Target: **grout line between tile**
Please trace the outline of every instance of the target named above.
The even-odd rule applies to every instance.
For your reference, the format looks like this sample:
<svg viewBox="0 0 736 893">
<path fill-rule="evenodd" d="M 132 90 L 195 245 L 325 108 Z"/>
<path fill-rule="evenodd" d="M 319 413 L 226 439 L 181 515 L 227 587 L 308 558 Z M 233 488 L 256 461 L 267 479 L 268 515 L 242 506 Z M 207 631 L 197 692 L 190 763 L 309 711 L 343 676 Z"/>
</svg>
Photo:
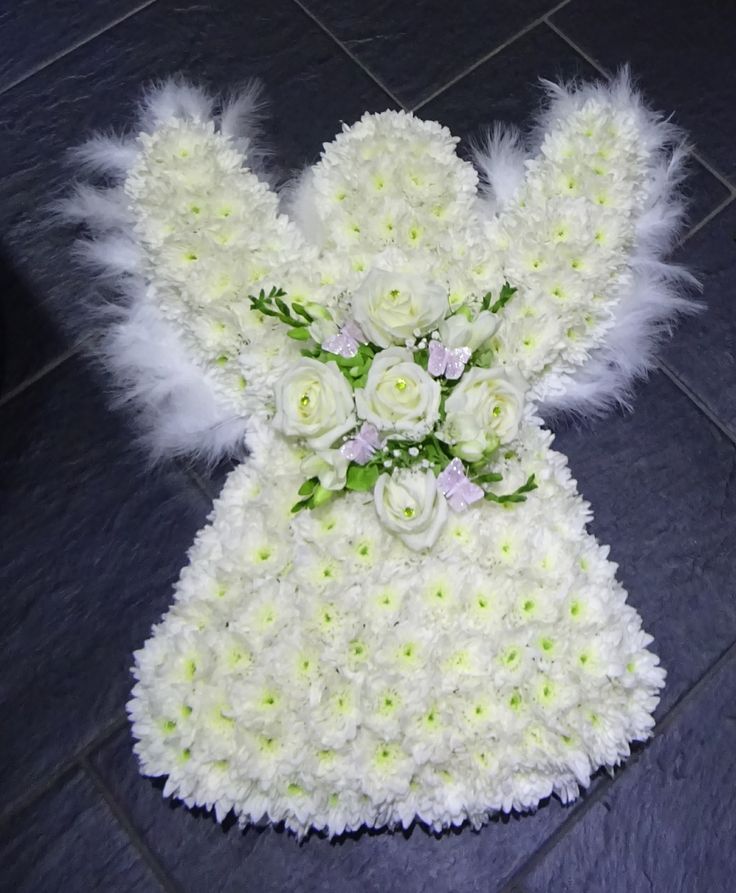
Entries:
<svg viewBox="0 0 736 893">
<path fill-rule="evenodd" d="M 677 242 L 678 247 L 683 245 L 694 235 L 707 225 L 733 202 L 736 196 L 730 195 L 696 224 L 691 227 L 687 231 Z"/>
<path fill-rule="evenodd" d="M 546 14 L 543 18 L 544 24 L 551 30 L 590 65 L 609 81 L 612 77 L 612 73 L 597 59 L 582 48 L 551 20 L 550 16 L 560 10 L 556 9 Z M 691 149 L 689 153 L 698 162 L 727 189 L 732 197 L 736 195 L 736 186 L 710 162 L 704 158 L 698 149 Z"/>
<path fill-rule="evenodd" d="M 687 398 L 692 402 L 695 406 L 720 432 L 727 439 L 736 447 L 736 430 L 732 430 L 728 425 L 721 421 L 700 397 L 697 393 L 693 391 L 665 361 L 659 359 L 657 366 L 683 394 Z"/>
<path fill-rule="evenodd" d="M 365 65 L 360 60 L 330 29 L 299 0 L 293 0 L 294 4 L 331 39 L 385 94 L 402 109 L 407 108 L 378 77 Z"/>
<path fill-rule="evenodd" d="M 572 0 L 563 0 L 542 15 L 533 20 L 495 48 L 485 55 L 477 60 L 441 87 L 412 107 L 411 111 L 415 113 L 420 109 L 485 63 L 494 57 L 541 24 L 547 22 L 547 17 L 559 11 Z"/>
<path fill-rule="evenodd" d="M 621 774 L 637 764 L 647 753 L 650 747 L 645 747 L 629 758 L 619 774 L 605 779 L 596 788 L 550 836 L 525 862 L 514 874 L 501 893 L 521 893 L 523 883 L 529 875 L 588 812 L 609 790 Z M 736 639 L 720 655 L 687 690 L 683 692 L 662 718 L 657 721 L 654 738 L 660 737 L 677 719 L 710 681 L 732 660 L 736 660 Z"/>
<path fill-rule="evenodd" d="M 92 782 L 114 817 L 146 865 L 153 874 L 163 890 L 167 893 L 179 893 L 179 887 L 168 875 L 151 849 L 142 837 L 127 813 L 88 756 L 84 755 L 79 758 L 79 765 Z"/>
<path fill-rule="evenodd" d="M 112 721 L 77 752 L 72 755 L 44 777 L 42 781 L 30 786 L 20 797 L 9 803 L 0 815 L 0 831 L 18 814 L 26 810 L 45 795 L 65 776 L 71 773 L 78 766 L 81 759 L 101 746 L 115 734 L 126 726 L 128 722 L 126 715 Z"/>
<path fill-rule="evenodd" d="M 69 46 L 62 51 L 46 59 L 15 80 L 4 86 L 0 87 L 0 96 L 8 92 L 45 69 L 94 40 L 107 31 L 113 28 L 157 2 L 157 0 L 146 0 L 138 6 L 116 19 L 112 20 L 104 26 L 75 43 Z"/>
<path fill-rule="evenodd" d="M 21 394 L 48 374 L 79 353 L 82 341 L 74 345 L 48 362 L 34 373 L 26 378 L 5 394 L 0 395 L 0 408 Z"/>
<path fill-rule="evenodd" d="M 193 468 L 187 466 L 185 462 L 181 460 L 177 460 L 177 465 L 179 469 L 190 481 L 206 500 L 209 504 L 213 503 L 217 496 L 213 489 L 209 485 L 206 479 Z"/>
</svg>

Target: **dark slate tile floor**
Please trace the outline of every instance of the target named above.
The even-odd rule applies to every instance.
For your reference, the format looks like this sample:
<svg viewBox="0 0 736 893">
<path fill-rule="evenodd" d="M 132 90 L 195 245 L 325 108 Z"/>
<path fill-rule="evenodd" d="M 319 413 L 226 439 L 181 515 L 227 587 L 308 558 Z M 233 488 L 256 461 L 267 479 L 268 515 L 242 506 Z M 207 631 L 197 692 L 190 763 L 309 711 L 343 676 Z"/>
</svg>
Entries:
<svg viewBox="0 0 736 893">
<path fill-rule="evenodd" d="M 584 0 L 515 0 L 404 3 L 310 0 L 119 3 L 25 0 L 0 11 L 0 596 L 0 779 L 0 891 L 398 891 L 587 891 L 728 891 L 734 871 L 734 698 L 736 694 L 736 603 L 732 570 L 736 551 L 736 201 L 736 135 L 730 51 L 736 42 L 733 4 L 613 0 L 602 10 Z M 634 410 L 581 428 L 559 425 L 558 442 L 596 513 L 593 529 L 611 548 L 632 602 L 641 612 L 669 674 L 655 738 L 612 778 L 601 776 L 572 808 L 549 801 L 532 816 L 495 821 L 478 834 L 366 834 L 331 844 L 317 837 L 300 846 L 280 832 L 252 828 L 244 832 L 162 800 L 160 786 L 137 776 L 124 717 L 130 655 L 168 604 L 172 582 L 225 474 L 182 466 L 150 470 L 126 415 L 106 409 L 105 381 L 80 358 L 83 331 L 68 323 L 93 289 L 68 260 L 73 232 L 48 225 L 47 203 L 69 183 L 65 149 L 96 128 L 126 126 L 143 83 L 177 72 L 222 89 L 256 75 L 264 80 L 275 112 L 266 127 L 284 174 L 317 156 L 321 143 L 363 111 L 401 105 L 442 121 L 469 140 L 493 119 L 526 124 L 540 99 L 537 77 L 590 77 L 628 62 L 652 102 L 687 128 L 696 147 L 689 184 L 691 227 L 677 250 L 678 259 L 694 268 L 703 282 L 706 312 L 684 323 L 664 353 L 661 371 L 639 387 Z"/>
</svg>

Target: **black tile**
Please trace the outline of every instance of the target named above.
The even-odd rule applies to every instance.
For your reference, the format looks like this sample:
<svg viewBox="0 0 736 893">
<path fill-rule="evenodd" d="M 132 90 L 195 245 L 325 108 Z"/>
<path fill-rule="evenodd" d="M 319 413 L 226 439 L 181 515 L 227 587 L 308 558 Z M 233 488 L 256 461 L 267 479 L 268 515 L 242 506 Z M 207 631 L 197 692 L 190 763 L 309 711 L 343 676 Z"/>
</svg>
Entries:
<svg viewBox="0 0 736 893">
<path fill-rule="evenodd" d="M 513 124 L 525 132 L 532 126 L 535 114 L 544 100 L 544 93 L 539 82 L 540 78 L 555 81 L 578 79 L 589 81 L 601 80 L 601 74 L 550 29 L 541 24 L 432 100 L 419 111 L 420 117 L 437 119 L 465 141 L 460 151 L 467 153 L 468 141 L 480 139 L 489 126 L 496 121 Z M 683 189 L 687 202 L 687 219 L 683 231 L 701 221 L 729 196 L 729 192 L 724 185 L 695 160 L 691 159 Z M 646 95 L 648 85 L 644 81 L 642 87 Z"/>
<path fill-rule="evenodd" d="M 222 828 L 206 812 L 186 810 L 181 804 L 162 800 L 162 782 L 139 777 L 128 731 L 121 732 L 92 759 L 157 860 L 182 890 L 194 893 L 210 889 L 223 893 L 281 893 L 285 891 L 380 893 L 399 889 L 407 893 L 463 893 L 500 891 L 510 877 L 571 812 L 553 800 L 533 815 L 493 822 L 477 833 L 467 829 L 436 838 L 415 827 L 410 834 L 366 833 L 332 842 L 314 835 L 301 844 L 284 832 L 251 827 L 242 832 L 230 818 Z"/>
<path fill-rule="evenodd" d="M 677 337 L 669 347 L 664 356 L 666 363 L 684 383 L 736 437 L 736 315 L 733 310 L 736 305 L 736 202 L 713 219 L 682 246 L 676 259 L 687 265 L 703 283 L 704 289 L 701 299 L 705 312 L 688 318 L 681 326 Z"/>
<path fill-rule="evenodd" d="M 0 13 L 0 29 L 2 52 L 0 56 L 0 92 L 63 53 L 69 52 L 73 48 L 144 4 L 146 0 L 119 0 L 114 4 L 101 0 L 91 0 L 81 3 L 76 0 L 19 0 L 4 5 Z"/>
<path fill-rule="evenodd" d="M 0 775 L 5 809 L 120 715 L 130 687 L 131 652 L 142 644 L 153 622 L 158 620 L 170 601 L 171 589 L 195 532 L 206 516 L 208 504 L 180 473 L 167 469 L 148 471 L 146 456 L 132 447 L 133 434 L 118 417 L 106 411 L 97 384 L 76 361 L 68 361 L 0 408 L 0 486 L 4 509 L 0 517 L 0 652 L 4 656 L 0 685 Z"/>
<path fill-rule="evenodd" d="M 396 3 L 389 0 L 367 4 L 358 0 L 300 0 L 407 108 L 415 106 L 512 37 L 516 33 L 555 5 L 551 0 L 497 0 L 492 4 L 479 0 L 466 0 L 451 5 L 444 0 L 415 0 L 411 3 Z"/>
<path fill-rule="evenodd" d="M 99 890 L 108 893 L 155 893 L 160 887 L 88 779 L 80 773 L 75 773 L 54 790 L 16 818 L 0 832 L 0 862 L 2 869 L 0 888 L 4 893 L 94 893 Z"/>
<path fill-rule="evenodd" d="M 695 3 L 684 0 L 612 0 L 605 6 L 605 25 L 597 5 L 574 0 L 553 17 L 553 22 L 586 51 L 610 70 L 628 62 L 646 89 L 665 110 L 675 112 L 675 120 L 686 129 L 706 156 L 727 176 L 736 177 L 736 157 L 732 151 L 736 140 L 736 118 L 733 113 L 733 48 L 736 44 L 736 4 L 705 0 Z"/>
<path fill-rule="evenodd" d="M 598 72 L 567 44 L 546 26 L 538 26 L 422 107 L 418 113 L 421 117 L 439 120 L 457 136 L 467 141 L 480 138 L 494 121 L 512 124 L 524 130 L 529 129 L 545 95 L 539 79 L 543 78 L 554 81 L 581 78 L 592 80 L 600 79 Z"/>
<path fill-rule="evenodd" d="M 732 890 L 736 861 L 732 844 L 736 833 L 736 813 L 733 808 L 733 780 L 736 768 L 736 660 L 731 659 L 633 766 L 627 766 L 604 796 L 523 882 L 524 889 L 532 893 L 594 891 L 621 893 L 646 890 L 652 893 L 685 893 Z"/>
<path fill-rule="evenodd" d="M 687 165 L 687 174 L 682 186 L 683 194 L 686 204 L 686 214 L 683 229 L 683 233 L 702 222 L 705 218 L 728 198 L 730 193 L 723 183 L 707 171 L 698 161 L 691 157 Z"/>
<path fill-rule="evenodd" d="M 61 354 L 66 347 L 65 340 L 48 318 L 37 306 L 36 300 L 20 280 L 0 252 L 0 399 L 15 388 L 44 365 Z"/>
<path fill-rule="evenodd" d="M 652 647 L 669 673 L 658 714 L 663 715 L 736 638 L 736 603 L 733 598 L 733 555 L 736 548 L 736 449 L 661 372 L 638 389 L 632 414 L 614 414 L 583 428 L 568 428 L 558 433 L 554 448 L 567 455 L 583 496 L 591 503 L 595 516 L 591 528 L 600 541 L 611 546 L 611 559 L 619 564 L 619 578 L 629 593 L 629 600 L 642 616 L 644 628 L 656 638 Z"/>
</svg>

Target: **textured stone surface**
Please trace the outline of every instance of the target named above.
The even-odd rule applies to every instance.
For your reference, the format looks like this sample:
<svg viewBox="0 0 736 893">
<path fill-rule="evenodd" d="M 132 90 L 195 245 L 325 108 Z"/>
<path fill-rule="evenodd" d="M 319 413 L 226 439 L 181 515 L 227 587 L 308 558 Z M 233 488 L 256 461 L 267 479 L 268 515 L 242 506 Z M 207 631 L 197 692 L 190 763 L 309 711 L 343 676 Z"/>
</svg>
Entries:
<svg viewBox="0 0 736 893">
<path fill-rule="evenodd" d="M 687 241 L 678 253 L 677 259 L 686 264 L 694 271 L 703 284 L 703 294 L 699 298 L 704 303 L 704 312 L 686 321 L 681 327 L 665 355 L 666 362 L 676 374 L 730 430 L 736 439 L 736 297 L 736 201 Z"/>
<path fill-rule="evenodd" d="M 25 379 L 62 352 L 65 346 L 63 338 L 44 312 L 36 306 L 36 301 L 11 268 L 9 263 L 0 252 L 0 399 L 22 383 Z"/>
<path fill-rule="evenodd" d="M 736 5 L 715 0 L 703 0 L 697 3 L 666 0 L 613 0 L 605 5 L 605 28 L 599 15 L 591 14 L 591 6 L 583 0 L 574 0 L 553 17 L 553 22 L 581 46 L 610 70 L 627 62 L 649 94 L 662 106 L 676 112 L 675 120 L 687 130 L 698 147 L 726 175 L 736 177 L 736 159 L 733 148 L 736 137 L 736 119 L 733 114 L 733 80 L 732 61 L 736 29 Z"/>
<path fill-rule="evenodd" d="M 147 0 L 118 0 L 114 4 L 101 0 L 91 0 L 81 3 L 76 0 L 13 0 L 0 7 L 0 31 L 3 47 L 9 51 L 0 54 L 0 92 L 4 89 L 88 39 L 145 4 Z"/>
<path fill-rule="evenodd" d="M 92 893 L 97 890 L 106 893 L 151 893 L 162 889 L 131 844 L 88 778 L 77 771 L 30 809 L 22 812 L 10 824 L 0 830 L 0 890 L 4 893 Z"/>
<path fill-rule="evenodd" d="M 0 773 L 4 810 L 33 784 L 120 715 L 130 684 L 131 651 L 141 644 L 169 603 L 171 587 L 195 532 L 203 522 L 209 506 L 181 474 L 170 470 L 147 471 L 145 455 L 131 446 L 132 434 L 119 418 L 104 410 L 98 384 L 78 363 L 69 361 L 0 409 L 0 486 L 4 510 L 0 515 L 0 651 L 4 668 L 0 680 Z"/>
<path fill-rule="evenodd" d="M 552 0 L 495 0 L 492 4 L 481 0 L 466 0 L 452 5 L 442 0 L 416 0 L 410 3 L 399 3 L 383 0 L 367 4 L 358 0 L 300 0 L 404 105 L 413 107 L 511 38 L 517 32 L 556 5 Z"/>
<path fill-rule="evenodd" d="M 399 890 L 403 893 L 490 893 L 500 891 L 510 876 L 571 812 L 554 800 L 542 806 L 535 815 L 494 821 L 477 833 L 467 829 L 437 838 L 415 827 L 410 834 L 366 833 L 332 842 L 314 835 L 300 845 L 293 836 L 269 829 L 263 830 L 252 827 L 243 832 L 230 821 L 222 829 L 211 816 L 198 810 L 193 813 L 161 797 L 162 782 L 139 777 L 128 731 L 121 732 L 93 758 L 96 765 L 155 856 L 181 889 L 195 893 L 209 889 L 224 893 L 278 893 L 282 891 L 376 893 Z"/>
<path fill-rule="evenodd" d="M 562 430 L 554 447 L 567 455 L 583 496 L 593 505 L 594 519 L 591 528 L 599 540 L 611 546 L 611 558 L 619 564 L 619 575 L 632 603 L 643 617 L 644 627 L 656 638 L 653 647 L 669 674 L 657 716 L 662 716 L 736 638 L 736 602 L 733 597 L 733 555 L 736 550 L 736 449 L 664 375 L 659 374 L 638 388 L 632 414 L 616 413 L 583 428 Z"/>
<path fill-rule="evenodd" d="M 733 890 L 734 863 L 733 842 L 736 829 L 732 797 L 734 774 L 736 770 L 736 654 L 703 688 L 636 763 L 625 769 L 605 795 L 522 883 L 527 893 L 575 893 L 584 889 L 588 893 L 630 893 L 642 891 L 653 893 L 686 893 Z"/>
</svg>

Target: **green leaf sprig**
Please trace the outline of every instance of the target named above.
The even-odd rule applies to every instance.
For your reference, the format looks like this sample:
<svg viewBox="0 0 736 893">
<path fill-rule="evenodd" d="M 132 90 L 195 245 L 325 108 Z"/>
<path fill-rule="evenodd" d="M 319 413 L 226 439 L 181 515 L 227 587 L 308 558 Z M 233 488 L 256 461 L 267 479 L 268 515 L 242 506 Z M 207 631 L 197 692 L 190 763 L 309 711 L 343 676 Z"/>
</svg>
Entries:
<svg viewBox="0 0 736 893">
<path fill-rule="evenodd" d="M 495 314 L 504 308 L 518 290 L 517 288 L 511 286 L 508 282 L 504 282 L 499 294 L 498 298 L 494 303 L 492 293 L 488 292 L 482 299 L 482 310 L 491 312 Z"/>
<path fill-rule="evenodd" d="M 377 350 L 370 344 L 360 344 L 355 357 L 347 358 L 324 350 L 321 346 L 309 347 L 302 349 L 303 355 L 317 360 L 324 363 L 334 362 L 354 389 L 364 387 L 369 370 Z"/>
<path fill-rule="evenodd" d="M 280 288 L 273 287 L 267 295 L 262 288 L 257 297 L 252 295 L 247 296 L 251 303 L 251 310 L 279 320 L 290 328 L 286 334 L 295 340 L 306 341 L 311 337 L 307 327 L 314 321 L 314 317 L 309 313 L 303 305 L 297 302 L 292 302 L 290 306 L 284 299 L 287 293 Z"/>
</svg>

